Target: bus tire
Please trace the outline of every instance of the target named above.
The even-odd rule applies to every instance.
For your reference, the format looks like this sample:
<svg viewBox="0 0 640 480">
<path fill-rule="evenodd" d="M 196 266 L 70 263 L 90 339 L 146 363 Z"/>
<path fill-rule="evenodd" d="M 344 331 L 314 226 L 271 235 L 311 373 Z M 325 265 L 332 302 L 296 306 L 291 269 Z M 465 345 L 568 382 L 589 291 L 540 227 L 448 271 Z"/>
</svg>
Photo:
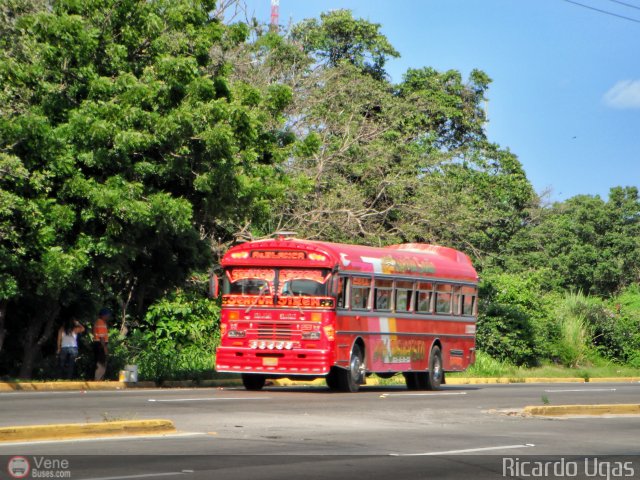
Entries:
<svg viewBox="0 0 640 480">
<path fill-rule="evenodd" d="M 428 382 L 429 372 L 427 371 L 425 372 L 417 372 L 415 373 L 416 381 L 416 389 L 419 390 L 429 390 L 428 386 Z"/>
<path fill-rule="evenodd" d="M 261 390 L 264 386 L 267 378 L 263 375 L 257 374 L 247 374 L 243 373 L 241 376 L 242 378 L 242 382 L 246 390 L 257 391 Z"/>
<path fill-rule="evenodd" d="M 409 390 L 418 390 L 418 374 L 415 372 L 404 372 L 403 374 L 408 391 Z"/>
<path fill-rule="evenodd" d="M 326 375 L 325 380 L 328 388 L 335 391 L 340 390 L 340 369 L 336 367 L 331 367 L 330 372 Z"/>
<path fill-rule="evenodd" d="M 440 347 L 436 345 L 431 350 L 429 358 L 429 369 L 423 377 L 425 385 L 424 386 L 426 390 L 439 390 L 441 386 L 444 375 L 443 369 L 442 356 Z"/>
<path fill-rule="evenodd" d="M 364 382 L 364 358 L 359 345 L 355 344 L 352 350 L 348 369 L 340 369 L 338 376 L 339 387 L 341 391 L 354 393 L 359 390 L 359 385 Z"/>
</svg>

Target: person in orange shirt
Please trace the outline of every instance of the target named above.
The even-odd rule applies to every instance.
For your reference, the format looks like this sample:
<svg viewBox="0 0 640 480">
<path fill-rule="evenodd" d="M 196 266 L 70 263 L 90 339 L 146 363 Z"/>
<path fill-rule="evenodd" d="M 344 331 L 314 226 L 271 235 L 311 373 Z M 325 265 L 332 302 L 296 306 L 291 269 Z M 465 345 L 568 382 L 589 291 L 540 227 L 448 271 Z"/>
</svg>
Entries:
<svg viewBox="0 0 640 480">
<path fill-rule="evenodd" d="M 92 343 L 96 365 L 94 381 L 99 381 L 103 380 L 106 371 L 108 351 L 108 321 L 111 317 L 111 311 L 105 308 L 100 310 L 98 318 L 95 321 L 93 325 L 93 343 Z"/>
</svg>

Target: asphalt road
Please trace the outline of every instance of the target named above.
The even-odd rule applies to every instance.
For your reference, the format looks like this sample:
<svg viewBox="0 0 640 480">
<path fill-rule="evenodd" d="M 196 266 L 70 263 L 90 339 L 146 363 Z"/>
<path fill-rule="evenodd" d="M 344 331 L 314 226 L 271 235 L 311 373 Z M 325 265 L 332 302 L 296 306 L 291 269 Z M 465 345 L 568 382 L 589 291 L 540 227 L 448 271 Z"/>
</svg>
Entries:
<svg viewBox="0 0 640 480">
<path fill-rule="evenodd" d="M 338 478 L 357 476 L 364 478 L 460 478 L 473 473 L 475 478 L 502 478 L 503 458 L 529 458 L 545 456 L 596 456 L 613 459 L 626 454 L 637 463 L 636 478 L 640 478 L 640 417 L 599 417 L 551 419 L 521 416 L 516 411 L 527 405 L 552 404 L 640 403 L 640 384 L 553 384 L 484 385 L 445 387 L 440 392 L 410 392 L 401 387 L 367 388 L 356 394 L 334 393 L 325 388 L 273 387 L 256 393 L 237 389 L 132 390 L 108 392 L 25 392 L 0 394 L 0 425 L 14 425 L 156 418 L 173 420 L 179 433 L 166 436 L 0 445 L 0 463 L 14 455 L 23 455 L 33 463 L 37 456 L 70 461 L 71 478 L 115 479 L 180 477 L 186 480 L 205 478 Z"/>
</svg>

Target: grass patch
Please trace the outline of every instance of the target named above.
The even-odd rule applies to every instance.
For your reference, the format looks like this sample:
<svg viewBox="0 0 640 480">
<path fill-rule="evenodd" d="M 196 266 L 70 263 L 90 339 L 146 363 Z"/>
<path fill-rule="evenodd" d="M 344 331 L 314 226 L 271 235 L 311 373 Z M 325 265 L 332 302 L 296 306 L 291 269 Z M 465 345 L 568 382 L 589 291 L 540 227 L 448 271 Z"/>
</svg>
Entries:
<svg viewBox="0 0 640 480">
<path fill-rule="evenodd" d="M 467 371 L 458 373 L 447 373 L 448 378 L 463 377 L 481 378 L 486 377 L 498 377 L 514 379 L 521 379 L 529 377 L 552 378 L 561 378 L 578 377 L 587 380 L 591 378 L 614 377 L 640 377 L 640 369 L 611 363 L 598 357 L 589 358 L 591 365 L 578 368 L 571 368 L 553 364 L 549 364 L 531 368 L 517 367 L 511 364 L 494 359 L 483 352 L 477 352 L 476 363 L 470 367 Z"/>
</svg>

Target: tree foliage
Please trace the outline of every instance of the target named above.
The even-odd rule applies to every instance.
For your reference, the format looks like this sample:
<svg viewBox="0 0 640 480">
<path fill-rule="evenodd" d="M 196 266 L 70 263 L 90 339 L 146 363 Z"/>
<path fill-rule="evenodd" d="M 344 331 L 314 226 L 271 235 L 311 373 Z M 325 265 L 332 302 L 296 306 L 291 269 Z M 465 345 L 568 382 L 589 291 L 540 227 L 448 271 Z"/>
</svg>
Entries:
<svg viewBox="0 0 640 480">
<path fill-rule="evenodd" d="M 251 23 L 223 24 L 221 6 L 210 0 L 7 0 L 0 5 L 0 371 L 29 377 L 41 353 L 48 354 L 55 326 L 73 314 L 88 321 L 102 304 L 115 310 L 123 352 L 135 345 L 159 344 L 164 353 L 192 338 L 175 332 L 207 332 L 205 318 L 217 313 L 183 292 L 237 235 L 262 236 L 283 227 L 309 238 L 382 245 L 401 242 L 441 243 L 467 251 L 487 277 L 483 287 L 485 301 L 478 341 L 490 354 L 526 365 L 553 355 L 541 339 L 552 311 L 530 292 L 576 290 L 609 296 L 640 280 L 640 201 L 637 187 L 613 188 L 607 201 L 586 194 L 544 208 L 516 155 L 487 139 L 485 105 L 491 79 L 479 69 L 465 77 L 457 70 L 439 71 L 426 65 L 408 69 L 400 82 L 392 83 L 385 70 L 388 61 L 400 55 L 381 31 L 383 27 L 338 9 L 301 22 L 282 35 Z M 591 327 L 607 332 L 615 358 L 633 359 L 633 346 L 603 317 Z M 161 354 L 146 359 L 162 369 Z"/>
<path fill-rule="evenodd" d="M 337 67 L 343 62 L 353 65 L 360 71 L 370 75 L 379 80 L 383 79 L 386 74 L 384 67 L 389 57 L 399 57 L 400 55 L 385 36 L 380 31 L 381 25 L 361 19 L 355 19 L 350 11 L 342 9 L 320 14 L 320 19 L 307 19 L 294 26 L 291 31 L 291 37 L 294 43 L 298 43 L 318 61 L 329 67 Z"/>
<path fill-rule="evenodd" d="M 289 100 L 286 89 L 256 96 L 243 85 L 233 84 L 209 54 L 213 44 L 228 50 L 245 40 L 249 30 L 243 25 L 225 26 L 210 16 L 214 1 L 176 1 L 123 2 L 112 0 L 33 2 L 14 0 L 2 6 L 0 50 L 0 171 L 0 241 L 0 301 L 7 310 L 7 326 L 23 343 L 21 376 L 29 376 L 37 352 L 49 340 L 57 314 L 70 315 L 74 309 L 92 310 L 102 301 L 118 307 L 124 321 L 130 306 L 140 313 L 168 288 L 182 283 L 192 269 L 206 268 L 211 262 L 211 239 L 231 238 L 238 225 L 251 221 L 258 225 L 268 217 L 270 202 L 282 194 L 284 182 L 278 168 L 292 140 L 280 135 L 282 110 Z"/>
<path fill-rule="evenodd" d="M 601 295 L 611 295 L 629 284 L 640 281 L 640 200 L 637 187 L 615 187 L 611 191 L 607 202 L 597 196 L 580 195 L 556 204 L 541 212 L 538 220 L 514 236 L 511 245 L 512 253 L 507 267 L 514 270 L 545 268 L 549 271 L 547 284 L 550 289 L 571 289 Z"/>
</svg>

